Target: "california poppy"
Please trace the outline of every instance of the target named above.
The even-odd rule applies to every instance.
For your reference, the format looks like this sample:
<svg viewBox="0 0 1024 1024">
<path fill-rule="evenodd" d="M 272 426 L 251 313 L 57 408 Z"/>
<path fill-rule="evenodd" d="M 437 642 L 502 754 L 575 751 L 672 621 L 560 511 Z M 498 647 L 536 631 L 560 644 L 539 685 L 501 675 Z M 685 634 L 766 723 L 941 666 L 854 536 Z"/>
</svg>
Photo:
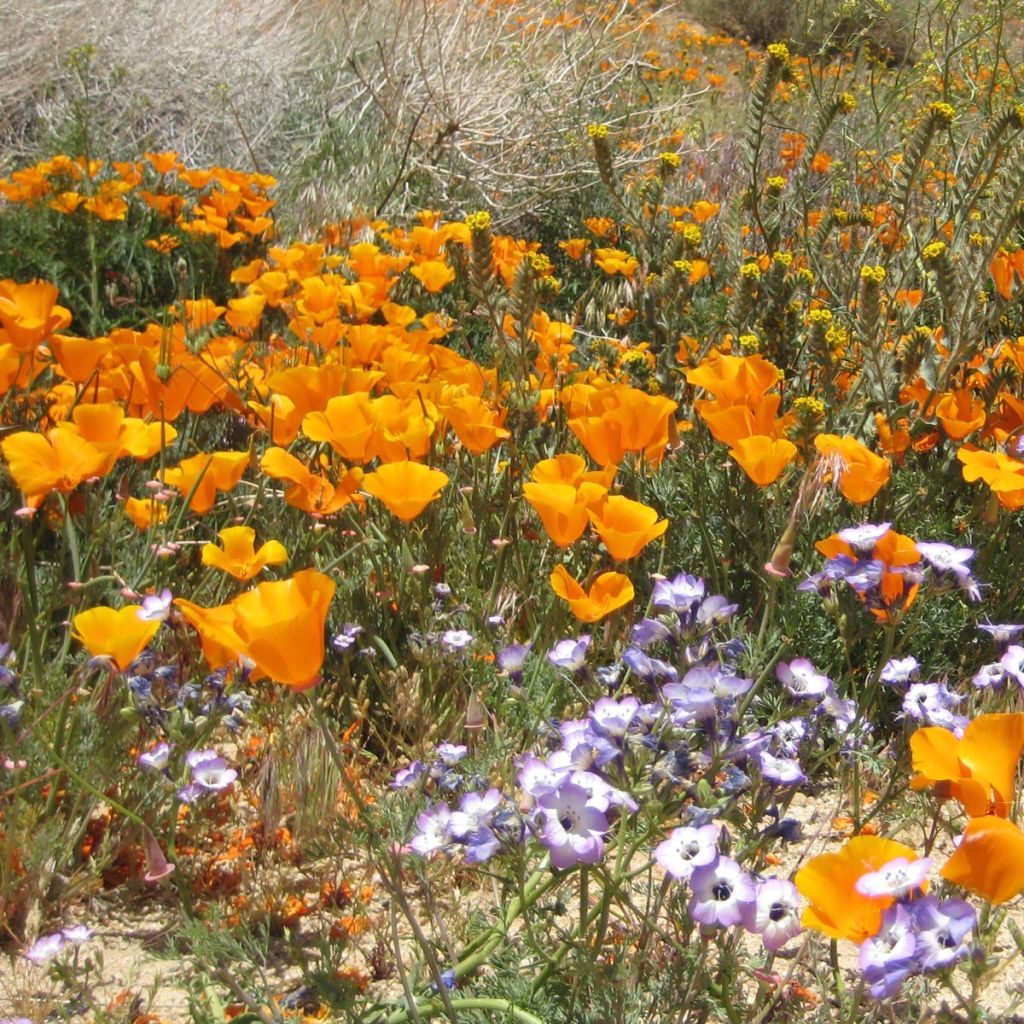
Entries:
<svg viewBox="0 0 1024 1024">
<path fill-rule="evenodd" d="M 19 285 L 9 279 L 0 281 L 0 325 L 6 333 L 8 342 L 20 352 L 29 353 L 56 331 L 62 330 L 71 323 L 72 316 L 69 310 L 57 304 L 59 290 L 55 285 L 41 280 Z"/>
<path fill-rule="evenodd" d="M 819 434 L 815 439 L 815 446 L 832 469 L 832 473 L 842 494 L 856 504 L 867 504 L 889 480 L 891 465 L 888 460 L 876 455 L 853 437 L 848 435 L 842 437 L 830 434 Z"/>
<path fill-rule="evenodd" d="M 753 435 L 736 441 L 729 453 L 753 482 L 760 486 L 770 485 L 778 478 L 784 468 L 796 457 L 797 447 L 786 438 L 777 439 L 764 435 Z"/>
<path fill-rule="evenodd" d="M 365 475 L 362 484 L 365 491 L 382 502 L 398 519 L 408 522 L 416 518 L 430 502 L 436 499 L 450 479 L 445 473 L 416 462 L 402 461 L 384 464 L 375 471 Z"/>
<path fill-rule="evenodd" d="M 245 526 L 229 526 L 218 532 L 223 548 L 209 542 L 202 547 L 202 564 L 217 568 L 242 581 L 249 581 L 267 566 L 286 562 L 289 554 L 278 540 L 269 540 L 256 550 L 254 544 L 256 534 L 253 528 Z"/>
<path fill-rule="evenodd" d="M 558 564 L 550 576 L 550 583 L 556 595 L 566 601 L 577 618 L 584 622 L 596 622 L 633 600 L 635 591 L 629 578 L 617 572 L 604 572 L 595 579 L 588 592 L 584 591 L 578 582 L 570 576 L 564 565 Z"/>
<path fill-rule="evenodd" d="M 249 461 L 249 453 L 245 451 L 220 451 L 211 454 L 201 453 L 181 461 L 177 467 L 163 471 L 163 482 L 179 491 L 183 496 L 190 497 L 190 509 L 200 515 L 212 508 L 218 491 L 228 492 L 234 489 L 244 473 Z"/>
<path fill-rule="evenodd" d="M 128 605 L 118 609 L 100 606 L 76 614 L 72 620 L 73 636 L 82 643 L 93 657 L 110 657 L 122 672 L 134 661 L 162 625 L 159 620 L 148 621 L 139 617 L 140 606 Z"/>
<path fill-rule="evenodd" d="M 1024 834 L 1019 827 L 1005 818 L 993 814 L 971 818 L 953 855 L 940 872 L 942 877 L 996 904 L 1005 902 L 1024 891 Z"/>
<path fill-rule="evenodd" d="M 72 491 L 84 480 L 102 473 L 107 460 L 105 454 L 75 432 L 54 428 L 44 435 L 29 431 L 19 431 L 5 438 L 0 445 L 14 481 L 24 494 L 29 505 L 38 506 L 49 492 L 56 490 L 66 494 Z"/>
<path fill-rule="evenodd" d="M 597 505 L 586 510 L 595 531 L 601 538 L 612 557 L 617 561 L 624 561 L 634 557 L 651 541 L 664 534 L 668 526 L 668 519 L 658 520 L 658 514 L 655 509 L 620 495 L 613 495 Z"/>
</svg>

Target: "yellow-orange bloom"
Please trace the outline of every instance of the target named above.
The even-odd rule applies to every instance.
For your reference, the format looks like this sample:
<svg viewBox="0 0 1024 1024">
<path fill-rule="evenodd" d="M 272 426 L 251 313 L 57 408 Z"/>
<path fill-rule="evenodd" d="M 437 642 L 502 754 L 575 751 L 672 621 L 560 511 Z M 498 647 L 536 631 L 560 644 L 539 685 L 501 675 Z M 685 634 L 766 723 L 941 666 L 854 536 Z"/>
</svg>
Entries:
<svg viewBox="0 0 1024 1024">
<path fill-rule="evenodd" d="M 254 545 L 255 529 L 245 526 L 230 526 L 219 531 L 218 535 L 222 542 L 223 548 L 209 542 L 202 547 L 202 564 L 220 569 L 239 580 L 248 582 L 267 566 L 285 563 L 289 555 L 281 543 L 272 539 L 263 544 L 257 552 Z"/>
<path fill-rule="evenodd" d="M 871 501 L 882 487 L 888 482 L 891 470 L 891 462 L 873 453 L 853 437 L 848 435 L 842 437 L 830 434 L 819 434 L 815 439 L 815 447 L 828 462 L 842 494 L 856 504 L 865 504 Z"/>
<path fill-rule="evenodd" d="M 14 481 L 25 495 L 29 505 L 38 506 L 50 491 L 70 492 L 84 480 L 102 474 L 107 455 L 75 432 L 54 428 L 44 435 L 28 431 L 20 431 L 5 438 L 0 446 Z"/>
<path fill-rule="evenodd" d="M 917 852 L 904 844 L 874 836 L 858 836 L 849 840 L 841 851 L 816 856 L 795 875 L 794 882 L 798 890 L 810 904 L 803 912 L 802 923 L 835 939 L 848 939 L 858 944 L 878 933 L 884 910 L 894 902 L 894 897 L 871 897 L 861 894 L 856 888 L 857 881 L 864 875 L 877 870 L 896 858 L 917 859 Z"/>
<path fill-rule="evenodd" d="M 935 413 L 945 433 L 954 440 L 962 440 L 975 431 L 984 426 L 986 419 L 985 402 L 974 394 L 970 389 L 962 388 L 945 394 L 936 404 Z"/>
<path fill-rule="evenodd" d="M 140 606 L 130 605 L 117 609 L 100 606 L 75 614 L 72 623 L 74 638 L 83 644 L 93 657 L 109 657 L 122 672 L 135 660 L 158 630 L 161 624 L 159 620 L 146 621 L 139 617 Z"/>
<path fill-rule="evenodd" d="M 449 480 L 445 473 L 416 462 L 402 461 L 389 463 L 364 476 L 362 486 L 365 491 L 382 502 L 400 520 L 407 522 L 416 518 L 430 502 L 436 499 Z"/>
<path fill-rule="evenodd" d="M 940 872 L 942 877 L 996 904 L 1006 902 L 1024 891 L 1024 834 L 1018 826 L 1005 818 L 993 815 L 971 818 L 953 855 Z"/>
<path fill-rule="evenodd" d="M 200 515 L 212 508 L 218 491 L 229 492 L 236 486 L 244 473 L 249 460 L 248 451 L 226 451 L 209 454 L 202 453 L 181 461 L 177 467 L 165 470 L 163 474 L 163 482 L 179 491 L 182 495 L 190 498 L 190 509 Z"/>
<path fill-rule="evenodd" d="M 559 563 L 550 576 L 550 583 L 556 595 L 566 601 L 575 615 L 580 621 L 589 623 L 598 621 L 630 602 L 636 594 L 629 578 L 617 572 L 608 572 L 598 575 L 587 593 L 576 580 L 572 578 L 564 566 Z"/>
<path fill-rule="evenodd" d="M 797 447 L 787 439 L 776 439 L 763 435 L 755 435 L 749 437 L 738 439 L 730 452 L 731 457 L 736 461 L 752 481 L 760 486 L 767 486 L 774 482 L 789 463 L 796 457 Z"/>
<path fill-rule="evenodd" d="M 636 556 L 651 541 L 663 535 L 668 526 L 668 520 L 658 520 L 658 514 L 655 509 L 620 495 L 609 496 L 602 504 L 587 510 L 591 523 L 613 558 L 618 561 L 624 561 Z"/>
<path fill-rule="evenodd" d="M 0 280 L 0 325 L 6 333 L 8 342 L 21 353 L 31 352 L 54 332 L 64 329 L 71 323 L 72 317 L 70 311 L 56 303 L 60 290 L 54 285 L 41 280 L 19 285 L 10 279 Z"/>
<path fill-rule="evenodd" d="M 1010 457 L 1000 452 L 988 452 L 969 446 L 963 446 L 958 450 L 957 457 L 963 465 L 963 476 L 966 481 L 971 482 L 982 480 L 988 485 L 1003 507 L 1014 510 L 1024 507 L 1024 462 Z"/>
</svg>

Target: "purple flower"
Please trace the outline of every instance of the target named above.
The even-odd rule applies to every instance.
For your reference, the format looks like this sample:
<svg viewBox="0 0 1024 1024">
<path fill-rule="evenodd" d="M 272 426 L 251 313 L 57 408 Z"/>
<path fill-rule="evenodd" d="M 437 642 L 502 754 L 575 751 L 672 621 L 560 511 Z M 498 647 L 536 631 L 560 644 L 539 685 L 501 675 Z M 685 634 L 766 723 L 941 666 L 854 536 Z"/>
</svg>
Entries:
<svg viewBox="0 0 1024 1024">
<path fill-rule="evenodd" d="M 657 619 L 645 618 L 632 627 L 632 643 L 638 647 L 643 648 L 660 641 L 669 641 L 672 637 L 672 632 L 664 623 Z"/>
<path fill-rule="evenodd" d="M 426 767 L 422 761 L 418 760 L 414 760 L 405 768 L 397 770 L 391 783 L 389 788 L 396 789 L 404 789 L 413 787 L 425 773 Z"/>
<path fill-rule="evenodd" d="M 967 938 L 976 925 L 976 912 L 965 900 L 952 899 L 939 903 L 937 897 L 929 895 L 914 900 L 911 906 L 916 927 L 915 957 L 924 970 L 941 969 L 964 957 L 969 951 Z"/>
<path fill-rule="evenodd" d="M 804 718 L 794 718 L 777 722 L 771 729 L 771 737 L 776 748 L 788 756 L 795 756 L 807 732 L 807 724 Z"/>
<path fill-rule="evenodd" d="M 838 532 L 838 537 L 850 546 L 858 556 L 865 558 L 869 557 L 877 544 L 891 529 L 891 522 L 877 524 L 863 524 L 859 526 L 847 528 Z"/>
<path fill-rule="evenodd" d="M 754 903 L 756 895 L 756 887 L 752 877 L 745 872 L 736 861 L 719 855 L 713 862 L 695 868 L 689 880 L 692 894 L 688 909 L 692 918 L 702 925 L 727 927 L 741 923 L 748 914 L 750 905 Z"/>
<path fill-rule="evenodd" d="M 916 943 L 910 911 L 902 904 L 896 903 L 884 912 L 881 928 L 877 935 L 864 941 L 860 950 L 860 967 L 871 996 L 876 999 L 888 998 L 896 994 L 905 979 L 916 971 L 917 966 L 914 956 Z"/>
<path fill-rule="evenodd" d="M 711 595 L 703 601 L 697 611 L 696 620 L 698 625 L 704 627 L 711 627 L 728 621 L 738 609 L 738 604 L 729 603 L 723 595 Z"/>
<path fill-rule="evenodd" d="M 912 682 L 919 678 L 920 665 L 917 659 L 911 655 L 907 657 L 890 659 L 883 667 L 880 674 L 880 681 L 885 685 L 900 689 L 904 689 Z"/>
<path fill-rule="evenodd" d="M 343 627 L 341 632 L 335 636 L 331 641 L 332 646 L 340 652 L 344 652 L 348 651 L 356 645 L 358 638 L 364 631 L 363 627 L 354 623 L 346 623 Z"/>
<path fill-rule="evenodd" d="M 875 871 L 864 874 L 855 882 L 855 889 L 860 893 L 869 897 L 893 897 L 897 899 L 905 899 L 914 891 L 920 889 L 931 868 L 931 858 L 925 857 L 911 861 L 901 857 L 891 860 Z"/>
<path fill-rule="evenodd" d="M 491 787 L 484 793 L 470 792 L 463 796 L 458 810 L 451 813 L 449 820 L 449 829 L 454 838 L 462 839 L 483 826 L 489 825 L 502 799 L 500 791 Z"/>
<path fill-rule="evenodd" d="M 767 781 L 783 785 L 793 785 L 808 781 L 798 761 L 794 758 L 776 757 L 766 751 L 761 751 L 758 758 L 762 775 Z"/>
<path fill-rule="evenodd" d="M 799 897 L 795 884 L 787 880 L 769 878 L 758 884 L 754 904 L 749 904 L 745 924 L 749 931 L 761 935 L 765 948 L 771 952 L 776 952 L 792 938 L 802 931 Z"/>
<path fill-rule="evenodd" d="M 682 617 L 690 617 L 704 597 L 705 587 L 703 580 L 685 573 L 681 573 L 671 580 L 658 580 L 653 588 L 652 601 L 655 607 L 665 608 L 676 612 Z"/>
<path fill-rule="evenodd" d="M 620 701 L 610 698 L 600 698 L 594 705 L 589 714 L 590 722 L 599 733 L 614 740 L 623 739 L 637 716 L 640 704 L 639 700 L 633 696 L 627 696 Z"/>
<path fill-rule="evenodd" d="M 436 750 L 436 754 L 444 766 L 451 767 L 458 763 L 466 757 L 468 753 L 468 746 L 461 744 L 455 744 L 448 742 L 444 742 L 437 745 Z"/>
<path fill-rule="evenodd" d="M 776 677 L 793 697 L 801 699 L 822 697 L 827 691 L 831 682 L 830 678 L 817 671 L 811 661 L 805 658 L 798 658 L 789 663 L 781 662 L 776 666 Z"/>
<path fill-rule="evenodd" d="M 442 645 L 450 650 L 459 651 L 468 647 L 473 642 L 473 635 L 465 629 L 454 629 L 452 630 L 447 630 L 442 634 L 441 641 Z"/>
<path fill-rule="evenodd" d="M 908 688 L 903 701 L 903 712 L 906 717 L 956 731 L 955 727 L 959 722 L 959 717 L 950 710 L 960 702 L 961 697 L 952 693 L 944 684 L 934 683 L 914 683 Z"/>
<path fill-rule="evenodd" d="M 984 665 L 976 672 L 972 679 L 972 684 L 978 689 L 996 689 L 1002 687 L 1007 681 L 1007 674 L 1001 663 L 997 662 Z"/>
<path fill-rule="evenodd" d="M 531 644 L 511 644 L 498 651 L 496 660 L 500 669 L 504 671 L 515 681 L 521 679 L 526 659 L 531 649 Z"/>
<path fill-rule="evenodd" d="M 1024 688 L 1024 646 L 1014 644 L 1008 647 L 1000 660 L 1000 664 L 1008 677 L 1012 678 L 1020 687 Z"/>
<path fill-rule="evenodd" d="M 450 826 L 451 808 L 445 803 L 438 803 L 419 814 L 417 820 L 418 834 L 409 842 L 409 847 L 419 855 L 425 856 L 437 850 L 443 849 L 451 843 L 452 837 Z"/>
<path fill-rule="evenodd" d="M 61 931 L 38 938 L 33 945 L 22 954 L 27 959 L 35 963 L 45 963 L 59 955 L 65 946 L 65 937 Z"/>
<path fill-rule="evenodd" d="M 569 767 L 554 767 L 530 754 L 518 758 L 518 768 L 517 779 L 524 792 L 536 800 L 542 795 L 555 791 L 568 777 L 571 771 Z"/>
<path fill-rule="evenodd" d="M 916 542 L 916 548 L 921 556 L 937 574 L 951 574 L 960 578 L 970 576 L 970 567 L 966 564 L 975 554 L 974 549 L 968 548 L 956 548 L 949 544 L 936 542 Z"/>
<path fill-rule="evenodd" d="M 549 662 L 557 667 L 562 668 L 573 673 L 579 673 L 585 668 L 586 654 L 591 642 L 591 636 L 585 633 L 576 640 L 568 639 L 557 642 L 547 655 Z"/>
<path fill-rule="evenodd" d="M 61 934 L 66 941 L 75 945 L 80 945 L 88 940 L 95 934 L 93 930 L 84 925 L 79 924 L 62 929 Z"/>
<path fill-rule="evenodd" d="M 696 868 L 710 863 L 718 856 L 717 843 L 721 827 L 713 823 L 699 827 L 685 826 L 674 830 L 666 839 L 655 847 L 654 858 L 670 876 L 678 880 L 688 881 Z"/>
<path fill-rule="evenodd" d="M 1010 644 L 1015 642 L 1024 629 L 1024 625 L 1014 624 L 978 624 L 979 629 L 990 634 L 998 650 L 1003 653 Z"/>
<path fill-rule="evenodd" d="M 542 794 L 537 800 L 545 820 L 540 839 L 550 852 L 552 866 L 562 870 L 578 863 L 594 864 L 600 861 L 604 853 L 604 837 L 610 826 L 603 812 L 591 805 L 588 791 L 568 781 L 555 790 Z"/>
<path fill-rule="evenodd" d="M 158 595 L 150 595 L 144 598 L 137 612 L 138 618 L 144 621 L 164 621 L 169 617 L 174 598 L 172 592 L 165 587 Z"/>
<path fill-rule="evenodd" d="M 148 769 L 161 771 L 167 766 L 171 749 L 171 745 L 166 742 L 162 742 L 149 751 L 141 753 L 137 758 L 137 763 Z"/>
<path fill-rule="evenodd" d="M 631 646 L 623 652 L 622 660 L 631 672 L 641 680 L 648 683 L 675 682 L 679 675 L 675 667 L 659 659 L 651 657 L 638 647 Z"/>
</svg>

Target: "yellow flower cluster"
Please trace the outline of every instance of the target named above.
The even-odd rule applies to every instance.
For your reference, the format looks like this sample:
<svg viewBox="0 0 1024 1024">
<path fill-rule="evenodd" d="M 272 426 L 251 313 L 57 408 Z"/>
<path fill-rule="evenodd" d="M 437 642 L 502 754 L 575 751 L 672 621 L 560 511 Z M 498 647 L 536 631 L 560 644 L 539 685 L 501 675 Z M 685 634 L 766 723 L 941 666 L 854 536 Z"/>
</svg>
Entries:
<svg viewBox="0 0 1024 1024">
<path fill-rule="evenodd" d="M 794 402 L 794 408 L 800 417 L 807 419 L 819 419 L 825 415 L 825 404 L 820 400 L 812 396 L 800 396 Z"/>
<path fill-rule="evenodd" d="M 489 228 L 491 224 L 491 215 L 486 211 L 477 211 L 466 216 L 465 223 L 470 230 L 475 232 L 485 230 Z"/>
<path fill-rule="evenodd" d="M 871 266 L 866 265 L 861 267 L 860 272 L 860 277 L 862 281 L 869 282 L 879 285 L 884 281 L 886 274 L 885 267 L 880 265 Z"/>
<path fill-rule="evenodd" d="M 947 247 L 945 242 L 941 241 L 935 241 L 925 246 L 922 251 L 922 257 L 926 260 L 935 260 L 940 258 L 946 253 Z"/>
<path fill-rule="evenodd" d="M 608 137 L 608 129 L 607 125 L 596 123 L 592 123 L 587 126 L 587 133 L 590 138 L 595 139 L 603 139 Z"/>
<path fill-rule="evenodd" d="M 750 280 L 759 280 L 761 276 L 761 270 L 758 262 L 749 262 L 742 265 L 739 272 L 742 278 Z"/>
<path fill-rule="evenodd" d="M 955 109 L 951 104 L 941 101 L 937 101 L 929 105 L 929 111 L 931 115 L 944 124 L 949 125 L 955 119 L 956 113 Z"/>
</svg>

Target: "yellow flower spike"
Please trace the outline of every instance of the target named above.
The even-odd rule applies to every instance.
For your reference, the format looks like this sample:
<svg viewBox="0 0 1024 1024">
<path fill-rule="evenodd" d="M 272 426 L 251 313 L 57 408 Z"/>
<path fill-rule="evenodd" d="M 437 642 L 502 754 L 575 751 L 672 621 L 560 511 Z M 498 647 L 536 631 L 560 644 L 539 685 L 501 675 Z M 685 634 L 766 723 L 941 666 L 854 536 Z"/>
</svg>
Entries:
<svg viewBox="0 0 1024 1024">
<path fill-rule="evenodd" d="M 282 544 L 276 540 L 269 540 L 256 551 L 254 546 L 255 530 L 246 526 L 232 526 L 220 530 L 218 534 L 223 544 L 222 548 L 211 542 L 202 547 L 202 564 L 220 569 L 239 580 L 248 582 L 267 566 L 285 563 L 288 559 L 288 553 Z"/>
<path fill-rule="evenodd" d="M 146 621 L 139 617 L 140 606 L 129 605 L 118 609 L 100 606 L 81 612 L 74 616 L 72 624 L 74 638 L 84 645 L 92 657 L 109 657 L 122 672 L 135 660 L 161 626 L 160 620 Z"/>
</svg>

